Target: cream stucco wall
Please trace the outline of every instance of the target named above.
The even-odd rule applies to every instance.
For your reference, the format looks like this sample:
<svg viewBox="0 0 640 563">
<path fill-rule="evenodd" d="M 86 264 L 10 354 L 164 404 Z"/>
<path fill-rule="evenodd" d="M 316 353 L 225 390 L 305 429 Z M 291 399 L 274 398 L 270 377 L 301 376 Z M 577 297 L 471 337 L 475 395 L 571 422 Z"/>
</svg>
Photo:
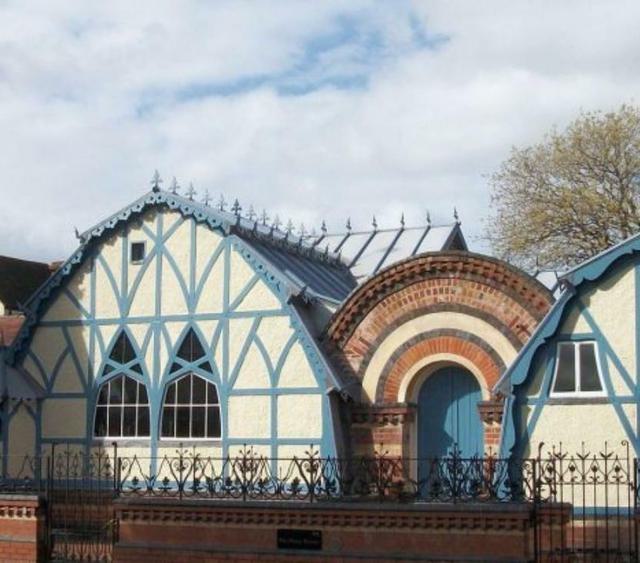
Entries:
<svg viewBox="0 0 640 563">
<path fill-rule="evenodd" d="M 36 444 L 36 431 L 34 419 L 25 405 L 19 405 L 16 411 L 10 419 L 8 427 L 8 474 L 14 477 L 29 477 L 33 476 L 30 463 L 25 457 L 34 455 Z"/>
<path fill-rule="evenodd" d="M 537 445 L 542 442 L 548 447 L 562 445 L 563 449 L 571 453 L 580 452 L 583 446 L 592 453 L 602 451 L 605 441 L 611 449 L 623 450 L 620 443 L 624 440 L 631 442 L 637 435 L 636 405 L 631 402 L 637 381 L 636 336 L 636 309 L 635 264 L 627 263 L 592 285 L 588 284 L 580 288 L 577 297 L 570 302 L 557 332 L 557 338 L 546 345 L 531 368 L 526 389 L 526 396 L 531 402 L 550 390 L 541 388 L 546 369 L 550 369 L 549 389 L 552 385 L 557 353 L 557 341 L 569 339 L 592 339 L 596 341 L 600 371 L 606 397 L 594 400 L 575 398 L 556 399 L 545 397 L 531 436 L 526 436 L 531 454 L 537 454 Z M 524 425 L 528 425 L 536 412 L 536 405 L 530 404 L 520 407 Z M 613 396 L 625 399 L 617 412 L 610 400 Z M 625 381 L 624 373 L 632 385 Z M 581 312 L 579 303 L 585 308 Z"/>
<path fill-rule="evenodd" d="M 612 404 L 548 404 L 541 415 L 529 440 L 529 447 L 526 455 L 537 455 L 538 447 L 541 442 L 545 444 L 543 455 L 554 446 L 572 454 L 578 453 L 584 450 L 596 454 L 602 451 L 606 442 L 611 451 L 623 453 L 624 449 L 620 443 L 628 438 Z M 622 405 L 622 409 L 628 421 L 635 429 L 636 405 Z"/>
<path fill-rule="evenodd" d="M 222 429 L 224 439 L 247 441 L 272 438 L 272 416 L 279 416 L 274 425 L 279 440 L 290 438 L 318 441 L 323 433 L 321 395 L 296 395 L 278 398 L 278 409 L 272 413 L 272 398 L 264 393 L 275 384 L 292 392 L 297 388 L 320 391 L 312 366 L 292 327 L 290 315 L 272 287 L 259 277 L 231 239 L 174 211 L 153 211 L 130 223 L 127 228 L 106 239 L 55 295 L 42 317 L 44 324 L 35 329 L 23 367 L 44 386 L 57 370 L 50 395 L 42 405 L 42 437 L 45 441 L 84 438 L 98 447 L 86 431 L 92 432 L 93 413 L 87 422 L 86 398 L 59 396 L 84 393 L 83 380 L 87 381 L 91 393 L 95 393 L 92 376 L 101 377 L 104 363 L 121 328 L 125 326 L 141 356 L 145 372 L 142 378 L 151 392 L 154 386 L 163 390 L 171 358 L 188 326 L 195 325 L 203 336 L 205 347 L 223 380 L 215 382 L 220 386 L 228 385 L 229 402 L 221 407 L 227 410 L 227 426 Z M 141 456 L 151 454 L 150 446 L 123 438 L 121 453 Z M 138 265 L 126 259 L 132 242 L 145 242 L 147 261 Z M 196 445 L 201 451 L 222 454 L 221 444 L 211 446 L 201 441 Z M 162 237 L 164 250 L 156 253 L 154 237 Z M 226 295 L 229 319 L 210 318 L 223 313 Z M 159 310 L 155 285 L 161 271 Z M 157 404 L 150 414 L 159 418 L 160 408 Z M 158 314 L 172 318 L 157 324 Z M 167 451 L 160 439 L 157 454 Z M 80 306 L 67 296 L 67 292 L 79 302 Z M 233 390 L 242 390 L 242 395 L 233 395 Z M 247 341 L 255 332 L 255 342 Z M 228 276 L 229 288 L 223 287 Z M 265 453 L 272 455 L 270 446 Z"/>
</svg>

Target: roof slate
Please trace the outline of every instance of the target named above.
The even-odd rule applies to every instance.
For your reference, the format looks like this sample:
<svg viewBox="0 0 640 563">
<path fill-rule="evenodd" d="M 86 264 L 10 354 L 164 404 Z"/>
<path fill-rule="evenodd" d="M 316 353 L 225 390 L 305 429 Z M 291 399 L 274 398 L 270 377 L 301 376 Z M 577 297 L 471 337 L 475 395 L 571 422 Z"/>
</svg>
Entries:
<svg viewBox="0 0 640 563">
<path fill-rule="evenodd" d="M 356 278 L 360 281 L 374 275 L 391 264 L 421 253 L 448 250 L 468 250 L 467 245 L 458 222 L 446 225 L 413 227 L 335 233 L 328 233 L 313 239 L 313 245 L 319 247 L 328 245 L 331 252 L 342 256 Z"/>
</svg>

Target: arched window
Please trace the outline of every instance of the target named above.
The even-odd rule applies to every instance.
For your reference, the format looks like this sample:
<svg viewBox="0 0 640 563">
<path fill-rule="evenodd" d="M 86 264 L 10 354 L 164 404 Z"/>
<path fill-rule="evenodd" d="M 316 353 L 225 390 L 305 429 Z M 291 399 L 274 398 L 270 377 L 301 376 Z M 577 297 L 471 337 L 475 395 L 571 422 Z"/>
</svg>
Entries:
<svg viewBox="0 0 640 563">
<path fill-rule="evenodd" d="M 163 403 L 161 433 L 161 438 L 221 438 L 220 406 L 216 386 L 196 374 L 188 373 L 168 385 Z"/>
<path fill-rule="evenodd" d="M 138 360 L 133 345 L 123 330 L 119 335 L 112 349 L 103 371 L 103 375 L 113 374 L 111 378 L 99 388 L 94 419 L 94 436 L 102 438 L 150 437 L 149 399 L 145 385 L 134 378 L 133 374 L 142 374 L 143 370 Z"/>
<path fill-rule="evenodd" d="M 176 357 L 169 371 L 179 377 L 169 384 L 165 392 L 162 411 L 161 438 L 220 438 L 221 434 L 220 403 L 216 386 L 193 371 L 201 371 L 212 374 L 212 366 L 207 359 L 205 349 L 192 327 L 188 329 L 176 353 Z"/>
<path fill-rule="evenodd" d="M 94 436 L 115 438 L 122 437 L 149 437 L 150 433 L 149 420 L 149 402 L 145 385 L 125 375 L 118 375 L 102 385 L 99 392 L 97 401 L 94 425 Z"/>
</svg>

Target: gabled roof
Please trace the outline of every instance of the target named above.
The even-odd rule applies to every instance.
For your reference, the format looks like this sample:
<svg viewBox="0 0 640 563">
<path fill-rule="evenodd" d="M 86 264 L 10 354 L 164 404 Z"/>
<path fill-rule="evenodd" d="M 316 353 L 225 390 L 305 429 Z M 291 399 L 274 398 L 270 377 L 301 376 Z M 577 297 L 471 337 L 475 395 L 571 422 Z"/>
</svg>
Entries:
<svg viewBox="0 0 640 563">
<path fill-rule="evenodd" d="M 433 226 L 430 223 L 420 227 L 402 227 L 393 229 L 376 229 L 361 231 L 348 230 L 344 232 L 326 233 L 311 239 L 313 247 L 328 247 L 334 253 L 342 256 L 356 278 L 360 281 L 374 275 L 391 264 L 422 253 L 453 250 L 468 250 L 459 222 L 457 221 L 452 224 Z"/>
<path fill-rule="evenodd" d="M 29 338 L 30 330 L 35 324 L 52 292 L 81 264 L 87 251 L 109 234 L 151 209 L 161 207 L 175 210 L 213 228 L 238 237 L 248 248 L 251 255 L 269 275 L 270 279 L 287 294 L 305 299 L 320 299 L 338 304 L 358 285 L 347 266 L 338 255 L 316 249 L 290 234 L 228 212 L 213 208 L 181 196 L 155 188 L 134 202 L 78 236 L 81 243 L 76 251 L 33 295 L 26 303 L 26 318 L 10 352 L 9 360 L 13 361 L 15 354 Z"/>
<path fill-rule="evenodd" d="M 591 281 L 598 279 L 615 261 L 624 256 L 640 251 L 640 232 L 586 260 L 560 276 L 560 279 L 574 286 L 577 286 L 586 280 Z"/>
<path fill-rule="evenodd" d="M 33 293 L 51 274 L 49 264 L 25 260 L 4 256 L 0 256 L 0 300 L 6 309 L 17 310 L 23 305 Z"/>
<path fill-rule="evenodd" d="M 179 195 L 157 189 L 154 189 L 129 206 L 116 213 L 80 235 L 84 245 L 94 238 L 99 237 L 107 230 L 116 228 L 118 224 L 129 219 L 131 215 L 144 213 L 150 207 L 159 205 L 180 211 L 183 215 L 189 215 L 213 228 L 218 228 L 228 234 L 235 234 L 250 244 L 262 257 L 268 263 L 282 274 L 294 293 L 303 291 L 311 296 L 339 303 L 349 294 L 356 285 L 356 281 L 345 263 L 337 253 L 323 252 L 292 234 L 233 213 L 209 206 Z"/>
<path fill-rule="evenodd" d="M 495 390 L 505 394 L 509 393 L 514 385 L 522 384 L 527 377 L 533 357 L 538 348 L 554 335 L 563 316 L 565 308 L 582 284 L 586 282 L 595 281 L 602 277 L 616 261 L 623 257 L 640 251 L 640 234 L 637 234 L 583 262 L 559 277 L 563 290 L 560 296 L 522 349 L 495 386 Z"/>
</svg>

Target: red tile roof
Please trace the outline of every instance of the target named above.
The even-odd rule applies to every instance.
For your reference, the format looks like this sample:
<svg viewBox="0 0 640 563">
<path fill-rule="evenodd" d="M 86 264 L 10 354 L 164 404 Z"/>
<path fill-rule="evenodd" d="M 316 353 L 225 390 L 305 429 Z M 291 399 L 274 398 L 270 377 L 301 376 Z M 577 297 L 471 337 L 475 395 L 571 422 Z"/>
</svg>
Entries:
<svg viewBox="0 0 640 563">
<path fill-rule="evenodd" d="M 12 315 L 10 316 L 0 316 L 0 346 L 8 346 L 11 344 L 18 333 L 24 321 L 24 316 L 20 315 Z"/>
</svg>

